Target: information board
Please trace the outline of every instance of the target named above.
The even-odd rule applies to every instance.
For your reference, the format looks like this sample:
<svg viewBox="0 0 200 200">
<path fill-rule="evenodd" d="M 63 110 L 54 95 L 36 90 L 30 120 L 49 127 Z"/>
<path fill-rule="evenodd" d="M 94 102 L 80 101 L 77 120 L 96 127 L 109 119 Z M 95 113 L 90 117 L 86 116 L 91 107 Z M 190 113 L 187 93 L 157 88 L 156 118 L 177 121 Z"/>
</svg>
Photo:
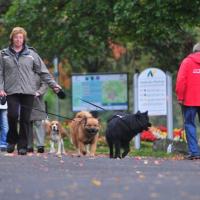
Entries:
<svg viewBox="0 0 200 200">
<path fill-rule="evenodd" d="M 72 74 L 72 111 L 91 110 L 128 110 L 128 73 L 111 73 L 113 74 L 107 73 L 109 74 Z M 95 105 L 91 105 L 85 102 L 86 101 L 91 103 Z M 93 106 L 97 105 L 98 107 Z"/>
<path fill-rule="evenodd" d="M 138 109 L 141 111 L 147 111 L 148 109 L 148 114 L 152 116 L 162 115 L 166 115 L 167 113 L 167 98 L 166 79 L 166 75 L 162 70 L 155 68 L 148 68 L 139 74 L 138 79 Z"/>
</svg>

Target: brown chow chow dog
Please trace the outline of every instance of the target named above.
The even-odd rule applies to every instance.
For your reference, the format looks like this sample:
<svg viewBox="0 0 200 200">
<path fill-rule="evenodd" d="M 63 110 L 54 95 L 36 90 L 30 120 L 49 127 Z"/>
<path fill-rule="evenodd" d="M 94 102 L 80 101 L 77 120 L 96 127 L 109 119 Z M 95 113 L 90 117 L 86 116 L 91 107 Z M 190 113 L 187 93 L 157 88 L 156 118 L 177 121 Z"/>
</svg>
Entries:
<svg viewBox="0 0 200 200">
<path fill-rule="evenodd" d="M 84 155 L 88 155 L 93 156 L 95 155 L 98 137 L 98 133 L 100 128 L 100 124 L 98 119 L 93 117 L 92 114 L 86 111 L 82 111 L 78 113 L 77 113 L 75 117 L 71 122 L 69 125 L 70 129 L 70 133 L 72 141 L 73 145 L 74 144 L 78 151 L 78 156 Z"/>
</svg>

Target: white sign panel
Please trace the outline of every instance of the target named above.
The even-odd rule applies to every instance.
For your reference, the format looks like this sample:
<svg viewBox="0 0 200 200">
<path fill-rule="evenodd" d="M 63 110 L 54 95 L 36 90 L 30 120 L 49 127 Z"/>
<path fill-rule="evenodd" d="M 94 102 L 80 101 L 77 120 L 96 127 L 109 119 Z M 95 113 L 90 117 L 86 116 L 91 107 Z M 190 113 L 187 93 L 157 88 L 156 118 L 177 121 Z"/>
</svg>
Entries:
<svg viewBox="0 0 200 200">
<path fill-rule="evenodd" d="M 166 79 L 166 75 L 162 70 L 155 68 L 147 68 L 147 69 L 140 73 L 138 77 L 138 109 L 143 112 L 148 110 L 148 114 L 152 116 L 165 115 L 167 115 L 167 100 Z"/>
</svg>

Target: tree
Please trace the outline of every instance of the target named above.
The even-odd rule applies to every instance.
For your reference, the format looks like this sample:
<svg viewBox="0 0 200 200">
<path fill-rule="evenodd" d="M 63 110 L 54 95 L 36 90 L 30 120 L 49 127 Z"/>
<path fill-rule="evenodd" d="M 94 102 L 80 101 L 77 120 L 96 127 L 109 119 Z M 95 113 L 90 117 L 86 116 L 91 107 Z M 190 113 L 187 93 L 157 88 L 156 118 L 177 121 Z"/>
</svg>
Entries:
<svg viewBox="0 0 200 200">
<path fill-rule="evenodd" d="M 187 0 L 168 0 L 164 1 L 158 0 L 153 1 L 149 0 L 88 0 L 55 0 L 50 2 L 46 0 L 13 0 L 8 10 L 4 16 L 4 31 L 2 35 L 1 46 L 5 45 L 6 38 L 12 27 L 17 25 L 25 27 L 28 32 L 31 44 L 39 51 L 42 56 L 52 60 L 56 54 L 60 59 L 67 58 L 73 68 L 73 72 L 87 71 L 92 72 L 114 70 L 121 70 L 119 63 L 126 65 L 134 64 L 135 66 L 139 62 L 138 67 L 144 59 L 147 66 L 154 66 L 172 71 L 177 69 L 180 61 L 185 55 L 189 53 L 197 37 L 197 29 L 199 22 L 200 1 L 196 0 L 191 1 Z M 126 48 L 126 53 L 118 60 L 111 59 L 112 54 L 109 44 L 110 40 Z M 116 63 L 110 70 L 110 63 Z"/>
<path fill-rule="evenodd" d="M 116 37 L 121 40 L 130 41 L 134 41 L 135 46 L 141 46 L 143 52 L 150 53 L 152 54 L 151 60 L 152 59 L 151 63 L 165 69 L 166 67 L 172 71 L 178 66 L 178 62 L 182 59 L 181 58 L 190 52 L 195 39 L 195 35 L 194 28 L 199 25 L 199 16 L 198 14 L 200 10 L 199 1 L 187 1 L 178 0 L 172 1 L 168 0 L 164 1 L 156 0 L 157 1 L 143 0 L 119 0 L 114 6 L 113 10 L 115 18 L 114 27 L 117 31 Z"/>
<path fill-rule="evenodd" d="M 109 35 L 108 25 L 111 11 L 109 2 L 109 5 L 106 0 L 100 0 L 94 1 L 90 0 L 78 1 L 69 1 L 55 0 L 47 4 L 46 0 L 27 1 L 15 0 L 7 13 L 5 17 L 5 28 L 8 30 L 15 25 L 23 26 L 28 32 L 31 43 L 47 58 L 51 59 L 56 55 L 61 57 L 59 58 L 67 57 L 74 68 L 74 71 L 78 71 L 81 67 L 85 67 L 90 71 L 97 71 L 98 67 L 103 64 L 108 52 L 108 44 L 107 42 Z"/>
</svg>

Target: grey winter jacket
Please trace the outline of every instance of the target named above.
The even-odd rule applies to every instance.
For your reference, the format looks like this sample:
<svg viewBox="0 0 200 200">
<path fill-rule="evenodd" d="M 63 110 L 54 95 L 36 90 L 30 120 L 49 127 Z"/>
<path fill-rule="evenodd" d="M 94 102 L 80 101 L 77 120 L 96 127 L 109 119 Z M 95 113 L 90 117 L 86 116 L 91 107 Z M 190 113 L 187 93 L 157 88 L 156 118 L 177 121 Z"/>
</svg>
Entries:
<svg viewBox="0 0 200 200">
<path fill-rule="evenodd" d="M 54 88 L 57 84 L 52 78 L 52 77 L 42 60 L 39 56 L 35 51 L 34 49 L 27 46 L 25 46 L 18 56 L 14 53 L 10 47 L 6 48 L 8 49 L 3 49 L 0 54 L 0 90 L 4 90 L 7 94 L 8 95 L 19 93 L 24 94 L 30 94 L 34 95 L 37 90 L 37 84 L 35 78 L 37 73 L 40 77 L 40 78 L 52 88 Z"/>
</svg>

